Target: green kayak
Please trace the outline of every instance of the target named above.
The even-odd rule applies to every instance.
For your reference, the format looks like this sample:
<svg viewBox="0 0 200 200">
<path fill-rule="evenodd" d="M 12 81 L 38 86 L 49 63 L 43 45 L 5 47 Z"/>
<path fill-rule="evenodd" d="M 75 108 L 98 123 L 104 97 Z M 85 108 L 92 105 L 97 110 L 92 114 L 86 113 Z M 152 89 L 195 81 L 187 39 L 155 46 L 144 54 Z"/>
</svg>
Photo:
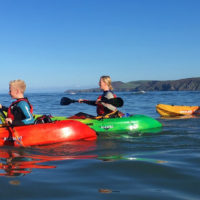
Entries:
<svg viewBox="0 0 200 200">
<path fill-rule="evenodd" d="M 147 132 L 155 133 L 161 130 L 162 124 L 158 121 L 157 120 L 147 116 L 143 115 L 133 115 L 133 116 L 118 118 L 95 119 L 75 119 L 87 125 L 98 133 L 134 133 L 138 132 L 142 133 Z M 54 121 L 57 120 L 65 120 L 68 118 L 66 117 L 54 117 L 50 118 Z"/>
<path fill-rule="evenodd" d="M 116 134 L 122 134 L 126 135 L 128 133 L 135 135 L 135 134 L 150 133 L 157 133 L 161 131 L 162 125 L 160 122 L 155 119 L 148 116 L 142 115 L 132 115 L 132 116 L 117 118 L 109 118 L 93 119 L 89 118 L 83 119 L 74 119 L 72 120 L 77 120 L 87 125 L 94 130 L 99 134 L 103 135 L 105 132 L 105 135 Z M 54 116 L 50 118 L 53 121 L 68 120 L 68 118 L 63 116 Z M 4 119 L 0 114 L 0 118 L 2 122 L 3 123 L 4 123 Z M 35 119 L 42 116 L 40 115 L 35 115 Z"/>
</svg>

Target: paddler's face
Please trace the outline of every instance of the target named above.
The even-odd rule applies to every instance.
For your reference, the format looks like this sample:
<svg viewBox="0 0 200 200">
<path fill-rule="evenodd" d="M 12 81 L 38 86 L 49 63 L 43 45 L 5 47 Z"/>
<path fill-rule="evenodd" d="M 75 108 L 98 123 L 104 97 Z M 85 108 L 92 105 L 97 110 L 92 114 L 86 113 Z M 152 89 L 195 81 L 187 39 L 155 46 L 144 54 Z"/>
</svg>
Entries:
<svg viewBox="0 0 200 200">
<path fill-rule="evenodd" d="M 100 79 L 99 83 L 100 89 L 105 90 L 106 90 L 107 86 L 107 84 L 102 80 L 104 79 Z"/>
<path fill-rule="evenodd" d="M 9 87 L 9 93 L 10 95 L 13 99 L 17 98 L 18 94 L 18 89 L 14 88 L 16 87 L 10 86 Z"/>
</svg>

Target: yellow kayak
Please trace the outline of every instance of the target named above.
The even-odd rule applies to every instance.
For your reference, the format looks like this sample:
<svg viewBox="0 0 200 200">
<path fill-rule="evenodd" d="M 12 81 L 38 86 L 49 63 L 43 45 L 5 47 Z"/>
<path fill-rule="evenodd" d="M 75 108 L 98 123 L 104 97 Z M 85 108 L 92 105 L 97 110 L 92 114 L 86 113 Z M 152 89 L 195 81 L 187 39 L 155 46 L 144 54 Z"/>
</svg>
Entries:
<svg viewBox="0 0 200 200">
<path fill-rule="evenodd" d="M 195 115 L 200 115 L 200 106 L 189 106 L 175 105 L 159 104 L 157 104 L 156 107 L 156 111 L 162 116 L 167 117 L 174 116 L 178 116 Z"/>
</svg>

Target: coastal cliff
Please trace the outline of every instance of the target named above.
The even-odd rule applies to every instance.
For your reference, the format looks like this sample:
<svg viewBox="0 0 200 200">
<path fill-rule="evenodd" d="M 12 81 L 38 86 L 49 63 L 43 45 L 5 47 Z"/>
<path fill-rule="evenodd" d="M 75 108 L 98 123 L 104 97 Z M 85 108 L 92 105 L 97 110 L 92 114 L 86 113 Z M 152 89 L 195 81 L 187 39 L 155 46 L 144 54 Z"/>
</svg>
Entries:
<svg viewBox="0 0 200 200">
<path fill-rule="evenodd" d="M 175 80 L 161 81 L 153 80 L 137 81 L 133 81 L 125 83 L 120 81 L 116 81 L 112 83 L 115 92 L 116 91 L 126 92 L 137 91 L 200 91 L 200 79 L 199 77 L 197 78 L 190 78 Z M 98 88 L 91 88 L 93 89 L 74 90 L 67 90 L 64 92 L 98 92 L 101 90 Z"/>
</svg>

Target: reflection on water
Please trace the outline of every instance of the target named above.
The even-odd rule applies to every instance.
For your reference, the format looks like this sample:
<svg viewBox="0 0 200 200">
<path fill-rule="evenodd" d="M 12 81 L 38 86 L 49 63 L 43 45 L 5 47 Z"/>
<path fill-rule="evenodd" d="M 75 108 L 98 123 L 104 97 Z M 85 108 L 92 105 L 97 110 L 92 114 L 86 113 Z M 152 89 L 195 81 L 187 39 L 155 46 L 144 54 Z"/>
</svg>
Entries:
<svg viewBox="0 0 200 200">
<path fill-rule="evenodd" d="M 171 120 L 180 119 L 189 119 L 196 118 L 200 118 L 198 115 L 183 115 L 179 116 L 161 116 L 160 119 L 166 119 L 168 120 L 173 119 Z"/>
<path fill-rule="evenodd" d="M 132 155 L 124 155 L 120 153 L 116 154 L 111 153 L 107 152 L 106 154 L 102 155 L 98 155 L 95 153 L 100 146 L 101 149 L 101 145 L 98 147 L 95 141 L 77 141 L 75 142 L 70 142 L 45 146 L 41 146 L 34 148 L 22 148 L 4 147 L 0 148 L 0 176 L 22 176 L 26 175 L 30 173 L 35 169 L 53 169 L 57 167 L 56 162 L 50 163 L 53 161 L 74 160 L 74 159 L 78 160 L 83 159 L 94 159 L 99 160 L 105 162 L 112 162 L 121 160 L 136 161 L 151 162 L 160 164 L 162 163 L 166 163 L 165 161 L 140 157 Z M 104 148 L 112 149 L 115 144 L 111 141 L 107 141 L 103 144 Z"/>
<path fill-rule="evenodd" d="M 38 155 L 33 156 L 33 155 L 21 152 L 19 152 L 15 150 L 0 150 L 1 161 L 1 165 L 0 168 L 5 172 L 0 173 L 1 176 L 20 176 L 25 175 L 32 172 L 32 169 L 36 168 L 47 169 L 51 168 L 55 168 L 55 166 L 43 165 L 40 164 L 40 163 L 49 161 L 50 160 L 52 159 L 48 158 L 49 157 L 46 158 L 42 156 Z"/>
<path fill-rule="evenodd" d="M 148 162 L 160 164 L 165 163 L 167 163 L 167 161 L 161 160 L 151 159 L 149 158 L 137 157 L 133 155 L 111 155 L 109 156 L 100 156 L 97 158 L 103 161 L 107 161 L 111 162 L 121 160 L 137 161 L 139 161 Z"/>
<path fill-rule="evenodd" d="M 96 147 L 95 141 L 80 141 L 76 142 L 50 145 L 33 148 L 16 148 L 8 147 L 0 148 L 0 176 L 23 176 L 32 172 L 33 169 L 49 169 L 56 168 L 56 165 L 51 164 L 52 161 L 58 161 L 74 159 L 87 159 L 96 158 L 96 155 L 89 155 L 86 153 Z"/>
</svg>

